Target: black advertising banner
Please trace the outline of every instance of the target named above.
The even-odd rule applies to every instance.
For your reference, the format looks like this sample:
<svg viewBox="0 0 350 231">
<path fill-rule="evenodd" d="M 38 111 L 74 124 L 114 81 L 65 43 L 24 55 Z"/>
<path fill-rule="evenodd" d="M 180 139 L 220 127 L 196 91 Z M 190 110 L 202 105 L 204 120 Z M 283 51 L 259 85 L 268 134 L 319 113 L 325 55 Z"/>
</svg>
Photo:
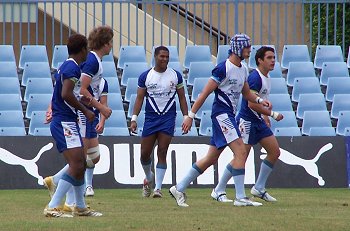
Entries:
<svg viewBox="0 0 350 231">
<path fill-rule="evenodd" d="M 280 159 L 275 165 L 274 170 L 268 180 L 267 187 L 305 188 L 326 187 L 348 187 L 345 137 L 278 137 L 281 154 Z M 0 189 L 42 188 L 43 178 L 49 175 L 53 175 L 65 165 L 64 157 L 56 149 L 54 140 L 50 137 L 39 137 L 27 136 L 25 137 L 0 137 Z M 144 175 L 140 162 L 140 137 L 100 137 L 100 148 L 101 158 L 94 171 L 94 187 L 99 188 L 139 188 L 143 181 Z M 163 181 L 165 185 L 171 185 L 182 179 L 195 161 L 205 156 L 208 150 L 209 137 L 175 137 L 169 148 L 167 159 L 168 167 Z M 229 148 L 226 148 L 221 155 L 217 164 L 210 167 L 193 183 L 193 187 L 211 187 L 216 184 L 220 175 L 233 156 Z M 250 185 L 254 184 L 260 168 L 261 161 L 267 153 L 260 145 L 256 145 L 250 152 L 246 164 L 245 184 Z M 155 163 L 157 162 L 156 147 L 154 153 Z M 231 178 L 229 184 L 234 183 Z"/>
</svg>

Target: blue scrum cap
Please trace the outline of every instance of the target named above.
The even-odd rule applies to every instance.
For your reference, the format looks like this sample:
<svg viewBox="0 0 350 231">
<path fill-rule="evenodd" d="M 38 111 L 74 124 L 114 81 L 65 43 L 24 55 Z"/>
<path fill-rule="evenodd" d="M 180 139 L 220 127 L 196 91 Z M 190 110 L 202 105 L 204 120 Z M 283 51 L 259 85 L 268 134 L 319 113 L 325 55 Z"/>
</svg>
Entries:
<svg viewBox="0 0 350 231">
<path fill-rule="evenodd" d="M 241 33 L 233 36 L 230 41 L 230 53 L 234 53 L 235 54 L 242 59 L 243 59 L 242 54 L 244 48 L 247 48 L 251 46 L 250 39 L 250 38 L 248 35 Z"/>
</svg>

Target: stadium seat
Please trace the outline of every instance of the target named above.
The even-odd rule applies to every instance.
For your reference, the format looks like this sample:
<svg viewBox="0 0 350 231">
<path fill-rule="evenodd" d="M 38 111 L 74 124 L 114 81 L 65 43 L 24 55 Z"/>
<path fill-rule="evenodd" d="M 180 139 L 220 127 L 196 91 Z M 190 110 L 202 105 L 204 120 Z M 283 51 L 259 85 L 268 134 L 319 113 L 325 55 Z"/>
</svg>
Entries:
<svg viewBox="0 0 350 231">
<path fill-rule="evenodd" d="M 147 63 L 145 52 L 145 48 L 142 46 L 121 46 L 119 52 L 119 54 L 117 66 L 118 69 L 124 69 L 124 67 L 125 63 L 136 62 Z"/>
<path fill-rule="evenodd" d="M 184 64 L 183 64 L 185 69 L 189 69 L 190 67 L 190 63 L 193 62 L 212 62 L 212 59 L 210 49 L 208 45 L 187 45 L 186 48 L 185 53 Z"/>
<path fill-rule="evenodd" d="M 138 78 L 131 78 L 129 79 L 128 79 L 126 88 L 125 92 L 125 96 L 124 101 L 129 102 L 130 102 L 130 98 L 132 94 L 137 94 L 138 84 Z"/>
<path fill-rule="evenodd" d="M 176 46 L 164 46 L 168 48 L 169 52 L 169 62 L 179 62 L 180 60 L 179 61 L 179 56 L 178 51 Z M 151 62 L 151 66 L 153 67 L 155 66 L 154 53 L 155 48 L 159 46 L 154 46 L 152 50 Z"/>
<path fill-rule="evenodd" d="M 287 85 L 289 86 L 293 86 L 294 84 L 294 79 L 297 78 L 303 78 L 316 77 L 315 71 L 313 66 L 312 62 L 290 62 L 289 64 L 289 68 L 286 79 L 287 81 Z"/>
<path fill-rule="evenodd" d="M 228 58 L 228 53 L 230 49 L 230 45 L 219 45 L 218 47 L 218 51 L 216 61 L 216 65 L 224 61 Z"/>
<path fill-rule="evenodd" d="M 320 84 L 323 85 L 327 85 L 328 83 L 328 79 L 334 77 L 349 77 L 349 71 L 345 62 L 324 62 L 322 66 L 322 70 L 320 76 Z"/>
<path fill-rule="evenodd" d="M 297 102 L 299 102 L 299 98 L 300 94 L 311 93 L 322 93 L 321 90 L 318 78 L 314 77 L 316 78 L 296 78 L 294 81 L 294 86 L 292 90 L 292 101 Z"/>
<path fill-rule="evenodd" d="M 194 128 L 193 126 L 187 134 L 183 134 L 182 129 L 182 127 L 175 127 L 174 137 L 175 136 L 198 136 L 197 128 L 194 125 Z"/>
<path fill-rule="evenodd" d="M 276 137 L 287 136 L 291 137 L 296 136 L 301 136 L 300 128 L 298 127 L 280 127 L 282 128 L 277 128 L 274 130 L 274 134 Z"/>
<path fill-rule="evenodd" d="M 292 62 L 310 62 L 310 56 L 309 51 L 307 45 L 284 45 L 283 50 L 281 61 L 281 67 L 284 69 L 288 69 L 289 67 L 289 63 Z"/>
<path fill-rule="evenodd" d="M 111 52 L 107 55 L 104 55 L 102 58 L 102 62 L 113 62 L 114 64 L 114 57 L 112 51 L 109 51 Z"/>
<path fill-rule="evenodd" d="M 0 111 L 20 111 L 22 114 L 22 107 L 20 99 L 22 97 L 18 94 L 0 94 Z"/>
<path fill-rule="evenodd" d="M 273 131 L 277 128 L 291 128 L 298 127 L 297 121 L 296 118 L 294 111 L 279 111 L 279 113 L 283 114 L 284 118 L 282 120 L 278 121 L 274 120 L 275 119 L 270 118 L 271 126 L 271 130 Z"/>
<path fill-rule="evenodd" d="M 130 78 L 139 78 L 140 75 L 144 72 L 150 68 L 146 62 L 142 63 L 141 62 L 135 63 L 136 62 L 132 62 L 130 63 L 125 63 L 124 68 L 121 79 L 121 86 L 127 86 L 127 80 Z"/>
<path fill-rule="evenodd" d="M 132 94 L 134 95 L 131 95 L 130 100 L 128 107 L 128 109 L 127 118 L 131 118 L 132 116 L 134 106 L 136 99 L 136 94 Z M 146 99 L 146 98 L 145 96 L 141 109 L 140 114 L 145 111 Z"/>
<path fill-rule="evenodd" d="M 334 97 L 331 109 L 331 118 L 339 119 L 338 118 L 340 110 L 341 111 L 350 111 L 350 91 L 349 94 L 335 94 Z"/>
<path fill-rule="evenodd" d="M 350 136 L 350 127 L 346 127 L 345 130 L 343 137 L 344 136 Z"/>
<path fill-rule="evenodd" d="M 280 64 L 279 62 L 275 62 L 275 65 L 273 70 L 269 72 L 269 76 L 272 78 L 283 78 L 283 76 Z"/>
<path fill-rule="evenodd" d="M 31 94 L 30 96 L 29 94 L 28 102 L 27 106 L 26 113 L 25 117 L 31 119 L 31 115 L 33 111 L 46 111 L 50 103 L 52 98 L 52 94 Z"/>
<path fill-rule="evenodd" d="M 50 127 L 42 127 L 40 128 L 35 128 L 34 131 L 33 136 L 52 136 L 50 129 Z"/>
<path fill-rule="evenodd" d="M 342 51 L 340 46 L 334 45 L 317 45 L 314 60 L 314 67 L 318 69 L 322 69 L 323 62 L 344 62 L 343 55 Z"/>
<path fill-rule="evenodd" d="M 46 47 L 45 45 L 23 45 L 21 49 L 19 63 L 18 67 L 21 69 L 24 69 L 27 62 L 44 62 L 49 63 L 47 54 Z"/>
<path fill-rule="evenodd" d="M 26 89 L 25 90 L 24 101 L 28 102 L 29 96 L 31 94 L 51 94 L 52 96 L 53 90 L 53 86 L 51 78 L 30 78 L 27 83 Z"/>
<path fill-rule="evenodd" d="M 349 94 L 350 92 L 350 78 L 338 77 L 332 77 L 334 78 L 329 78 L 328 81 L 326 92 L 326 100 L 332 102 L 335 94 Z"/>
<path fill-rule="evenodd" d="M 202 111 L 211 111 L 212 109 L 213 102 L 215 97 L 215 94 L 213 93 L 211 94 L 210 94 L 204 102 L 200 109 L 197 112 L 195 116 L 195 118 L 200 119 L 201 119 L 202 113 Z"/>
<path fill-rule="evenodd" d="M 205 86 L 208 82 L 208 78 L 196 78 L 194 81 L 192 92 L 191 99 L 192 103 L 193 102 L 197 100 L 199 94 L 201 93 Z"/>
<path fill-rule="evenodd" d="M 348 130 L 350 127 L 350 111 L 340 111 L 337 123 L 336 132 L 337 135 L 341 135 L 344 136 L 346 131 L 346 127 Z"/>
<path fill-rule="evenodd" d="M 302 129 L 302 134 L 305 135 L 310 135 L 310 128 L 313 127 L 327 127 L 331 128 L 332 126 L 328 111 L 305 111 L 303 120 Z"/>
<path fill-rule="evenodd" d="M 169 67 L 177 71 L 182 75 L 183 75 L 183 71 L 181 65 L 179 61 L 173 61 L 175 62 L 170 62 L 168 63 L 168 67 Z"/>
<path fill-rule="evenodd" d="M 124 110 L 124 109 L 121 93 L 108 93 L 108 98 L 107 96 L 108 102 L 108 106 L 113 110 Z"/>
<path fill-rule="evenodd" d="M 212 62 L 191 62 L 188 73 L 187 80 L 187 85 L 191 86 L 192 85 L 194 84 L 194 80 L 197 78 L 210 78 L 208 77 L 212 76 L 212 71 L 214 68 L 214 64 L 213 66 Z"/>
<path fill-rule="evenodd" d="M 46 115 L 46 111 L 33 111 L 31 115 L 31 119 L 29 125 L 29 129 L 28 134 L 30 135 L 34 135 L 35 131 L 35 129 L 48 128 L 49 130 L 50 126 L 49 124 L 44 124 L 45 119 Z M 45 131 L 41 131 L 39 132 L 43 132 Z"/>
<path fill-rule="evenodd" d="M 102 69 L 103 67 L 102 77 L 107 78 L 118 78 L 115 66 L 115 63 L 113 62 L 102 62 Z"/>
<path fill-rule="evenodd" d="M 270 94 L 269 96 L 269 100 L 270 100 L 273 106 L 273 110 L 276 111 L 293 111 L 291 100 L 289 94 Z"/>
<path fill-rule="evenodd" d="M 68 51 L 68 49 L 66 45 L 55 45 L 53 52 L 51 67 L 53 69 L 58 69 L 59 66 L 58 65 L 59 62 L 63 63 L 68 57 L 69 56 Z"/>
<path fill-rule="evenodd" d="M 178 95 L 176 95 L 175 98 L 176 105 L 176 109 L 177 113 L 181 113 L 182 114 L 179 101 L 178 99 Z M 191 108 L 191 106 L 188 94 L 185 94 L 186 102 L 187 102 L 188 110 L 192 109 Z"/>
<path fill-rule="evenodd" d="M 208 135 L 207 134 L 207 128 L 211 128 L 212 126 L 211 111 L 202 111 L 201 119 L 200 122 L 199 131 L 199 135 L 204 136 Z"/>
<path fill-rule="evenodd" d="M 4 77 L 8 78 L 9 77 L 18 79 L 17 69 L 16 64 L 15 62 L 0 62 L 0 79 Z"/>
<path fill-rule="evenodd" d="M 255 62 L 255 57 L 257 50 L 261 48 L 262 46 L 266 46 L 274 48 L 275 52 L 275 61 L 278 62 L 278 59 L 276 49 L 274 45 L 252 45 L 251 47 L 251 51 L 248 62 L 248 66 L 250 69 L 254 69 L 257 68 L 256 61 Z"/>
<path fill-rule="evenodd" d="M 271 78 L 271 87 L 270 94 L 288 94 L 288 90 L 286 82 L 284 78 Z"/>
<path fill-rule="evenodd" d="M 310 129 L 309 136 L 336 136 L 335 129 L 332 127 L 311 127 Z"/>
<path fill-rule="evenodd" d="M 27 86 L 28 80 L 31 78 L 44 78 L 52 80 L 51 79 L 51 73 L 50 68 L 48 62 L 26 62 L 24 66 L 21 85 L 23 86 Z"/>
<path fill-rule="evenodd" d="M 108 78 L 103 78 L 107 81 L 108 85 L 108 93 L 121 93 L 120 84 L 119 86 L 119 81 L 118 77 L 112 77 Z"/>
<path fill-rule="evenodd" d="M 308 93 L 304 94 L 300 94 L 299 98 L 299 102 L 297 106 L 297 112 L 296 117 L 299 119 L 304 119 L 304 113 L 307 111 L 325 111 L 328 113 L 325 101 L 324 95 L 321 93 Z"/>
<path fill-rule="evenodd" d="M 127 127 L 105 127 L 103 133 L 100 135 L 105 136 L 130 136 L 129 131 Z"/>
<path fill-rule="evenodd" d="M 27 135 L 24 127 L 0 127 L 0 136 L 25 136 Z"/>
<path fill-rule="evenodd" d="M 126 127 L 127 129 L 127 124 L 125 114 L 123 110 L 113 110 L 112 113 L 112 115 L 106 120 L 105 127 Z"/>
<path fill-rule="evenodd" d="M 17 94 L 20 96 L 20 100 L 22 100 L 21 95 L 20 85 L 19 82 L 18 78 L 8 77 L 2 77 L 4 78 L 0 78 L 1 85 L 0 90 L 0 94 Z"/>
<path fill-rule="evenodd" d="M 206 134 L 205 136 L 207 136 L 211 137 L 212 135 L 212 127 L 207 127 Z"/>
<path fill-rule="evenodd" d="M 350 68 L 350 45 L 349 47 L 347 61 L 347 67 Z"/>
<path fill-rule="evenodd" d="M 14 53 L 13 46 L 11 45 L 0 45 L 0 62 L 12 62 L 16 63 L 16 61 Z"/>
<path fill-rule="evenodd" d="M 23 115 L 22 111 L 10 111 L 0 110 L 0 127 L 4 128 L 5 127 L 20 127 L 24 129 L 25 125 L 24 124 Z"/>
</svg>

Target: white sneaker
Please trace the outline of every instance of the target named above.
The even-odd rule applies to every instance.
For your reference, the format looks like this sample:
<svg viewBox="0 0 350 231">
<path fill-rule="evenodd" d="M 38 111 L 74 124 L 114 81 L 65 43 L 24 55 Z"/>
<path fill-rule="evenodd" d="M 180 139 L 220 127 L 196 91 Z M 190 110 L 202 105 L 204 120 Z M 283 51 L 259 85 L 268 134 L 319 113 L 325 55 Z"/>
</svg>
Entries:
<svg viewBox="0 0 350 231">
<path fill-rule="evenodd" d="M 213 189 L 211 195 L 211 197 L 215 200 L 219 202 L 230 203 L 234 201 L 232 200 L 227 198 L 227 196 L 225 192 L 220 194 L 217 194 L 215 191 L 215 189 Z"/>
<path fill-rule="evenodd" d="M 268 202 L 275 202 L 278 200 L 276 199 L 267 193 L 267 191 L 265 190 L 262 191 L 258 190 L 253 186 L 251 189 L 251 194 L 255 197 L 257 197 L 264 200 Z"/>
<path fill-rule="evenodd" d="M 145 197 L 150 197 L 151 193 L 152 183 L 150 182 L 146 179 L 144 179 L 142 191 L 142 196 Z"/>
<path fill-rule="evenodd" d="M 176 200 L 178 206 L 183 207 L 188 207 L 189 205 L 185 203 L 186 201 L 186 194 L 178 191 L 177 190 L 175 186 L 172 186 L 169 190 L 170 195 Z"/>
<path fill-rule="evenodd" d="M 153 194 L 153 198 L 162 198 L 163 196 L 162 191 L 159 189 L 155 189 L 157 190 L 154 190 Z"/>
<path fill-rule="evenodd" d="M 92 186 L 88 186 L 86 189 L 85 194 L 86 197 L 93 197 L 94 195 L 94 191 Z"/>
<path fill-rule="evenodd" d="M 243 206 L 261 206 L 262 204 L 263 203 L 255 202 L 251 200 L 247 197 L 240 199 L 235 199 L 234 202 L 234 206 L 242 207 Z"/>
</svg>

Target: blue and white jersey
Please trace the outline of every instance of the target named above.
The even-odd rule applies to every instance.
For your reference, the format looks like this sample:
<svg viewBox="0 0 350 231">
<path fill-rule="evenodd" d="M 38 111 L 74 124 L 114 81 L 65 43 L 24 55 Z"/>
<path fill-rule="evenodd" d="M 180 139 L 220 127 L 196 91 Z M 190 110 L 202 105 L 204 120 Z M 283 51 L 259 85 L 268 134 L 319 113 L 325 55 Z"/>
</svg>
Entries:
<svg viewBox="0 0 350 231">
<path fill-rule="evenodd" d="M 266 100 L 267 99 L 268 99 L 271 88 L 271 83 L 269 75 L 265 76 L 257 69 L 251 72 L 248 78 L 248 83 L 251 90 L 257 94 L 262 98 Z M 245 120 L 254 121 L 258 121 L 262 120 L 261 114 L 256 112 L 248 107 L 248 102 L 246 99 L 242 98 L 241 108 L 238 117 L 242 118 Z"/>
<path fill-rule="evenodd" d="M 69 79 L 77 85 L 79 79 L 81 75 L 81 70 L 79 66 L 73 58 L 69 58 L 61 65 L 55 74 L 55 85 L 53 94 L 52 99 L 52 110 L 53 120 L 58 120 L 70 122 L 77 121 L 77 114 L 76 109 L 71 106 L 65 101 L 62 98 L 62 88 L 64 80 Z"/>
<path fill-rule="evenodd" d="M 101 96 L 106 96 L 108 93 L 108 83 L 103 77 L 100 82 L 99 88 L 98 88 L 99 90 L 95 96 L 94 94 L 94 98 L 98 101 L 100 101 Z M 94 112 L 97 117 L 99 117 L 99 113 L 100 113 L 98 109 L 94 109 Z"/>
<path fill-rule="evenodd" d="M 180 73 L 176 71 L 171 68 L 167 68 L 165 72 L 161 73 L 155 71 L 154 68 L 152 68 L 141 74 L 138 80 L 138 87 L 143 88 L 147 90 L 146 95 L 147 98 L 146 103 L 145 111 L 146 117 L 158 117 L 164 115 L 176 115 L 176 109 L 175 96 L 179 88 L 183 87 L 183 79 Z"/>
<path fill-rule="evenodd" d="M 212 109 L 212 115 L 216 115 L 227 112 L 235 114 L 240 95 L 243 87 L 248 77 L 248 71 L 246 66 L 242 65 L 239 67 L 233 64 L 227 59 L 227 60 L 219 64 L 213 69 L 211 78 L 218 83 L 218 88 L 214 90 L 215 96 Z"/>
</svg>

